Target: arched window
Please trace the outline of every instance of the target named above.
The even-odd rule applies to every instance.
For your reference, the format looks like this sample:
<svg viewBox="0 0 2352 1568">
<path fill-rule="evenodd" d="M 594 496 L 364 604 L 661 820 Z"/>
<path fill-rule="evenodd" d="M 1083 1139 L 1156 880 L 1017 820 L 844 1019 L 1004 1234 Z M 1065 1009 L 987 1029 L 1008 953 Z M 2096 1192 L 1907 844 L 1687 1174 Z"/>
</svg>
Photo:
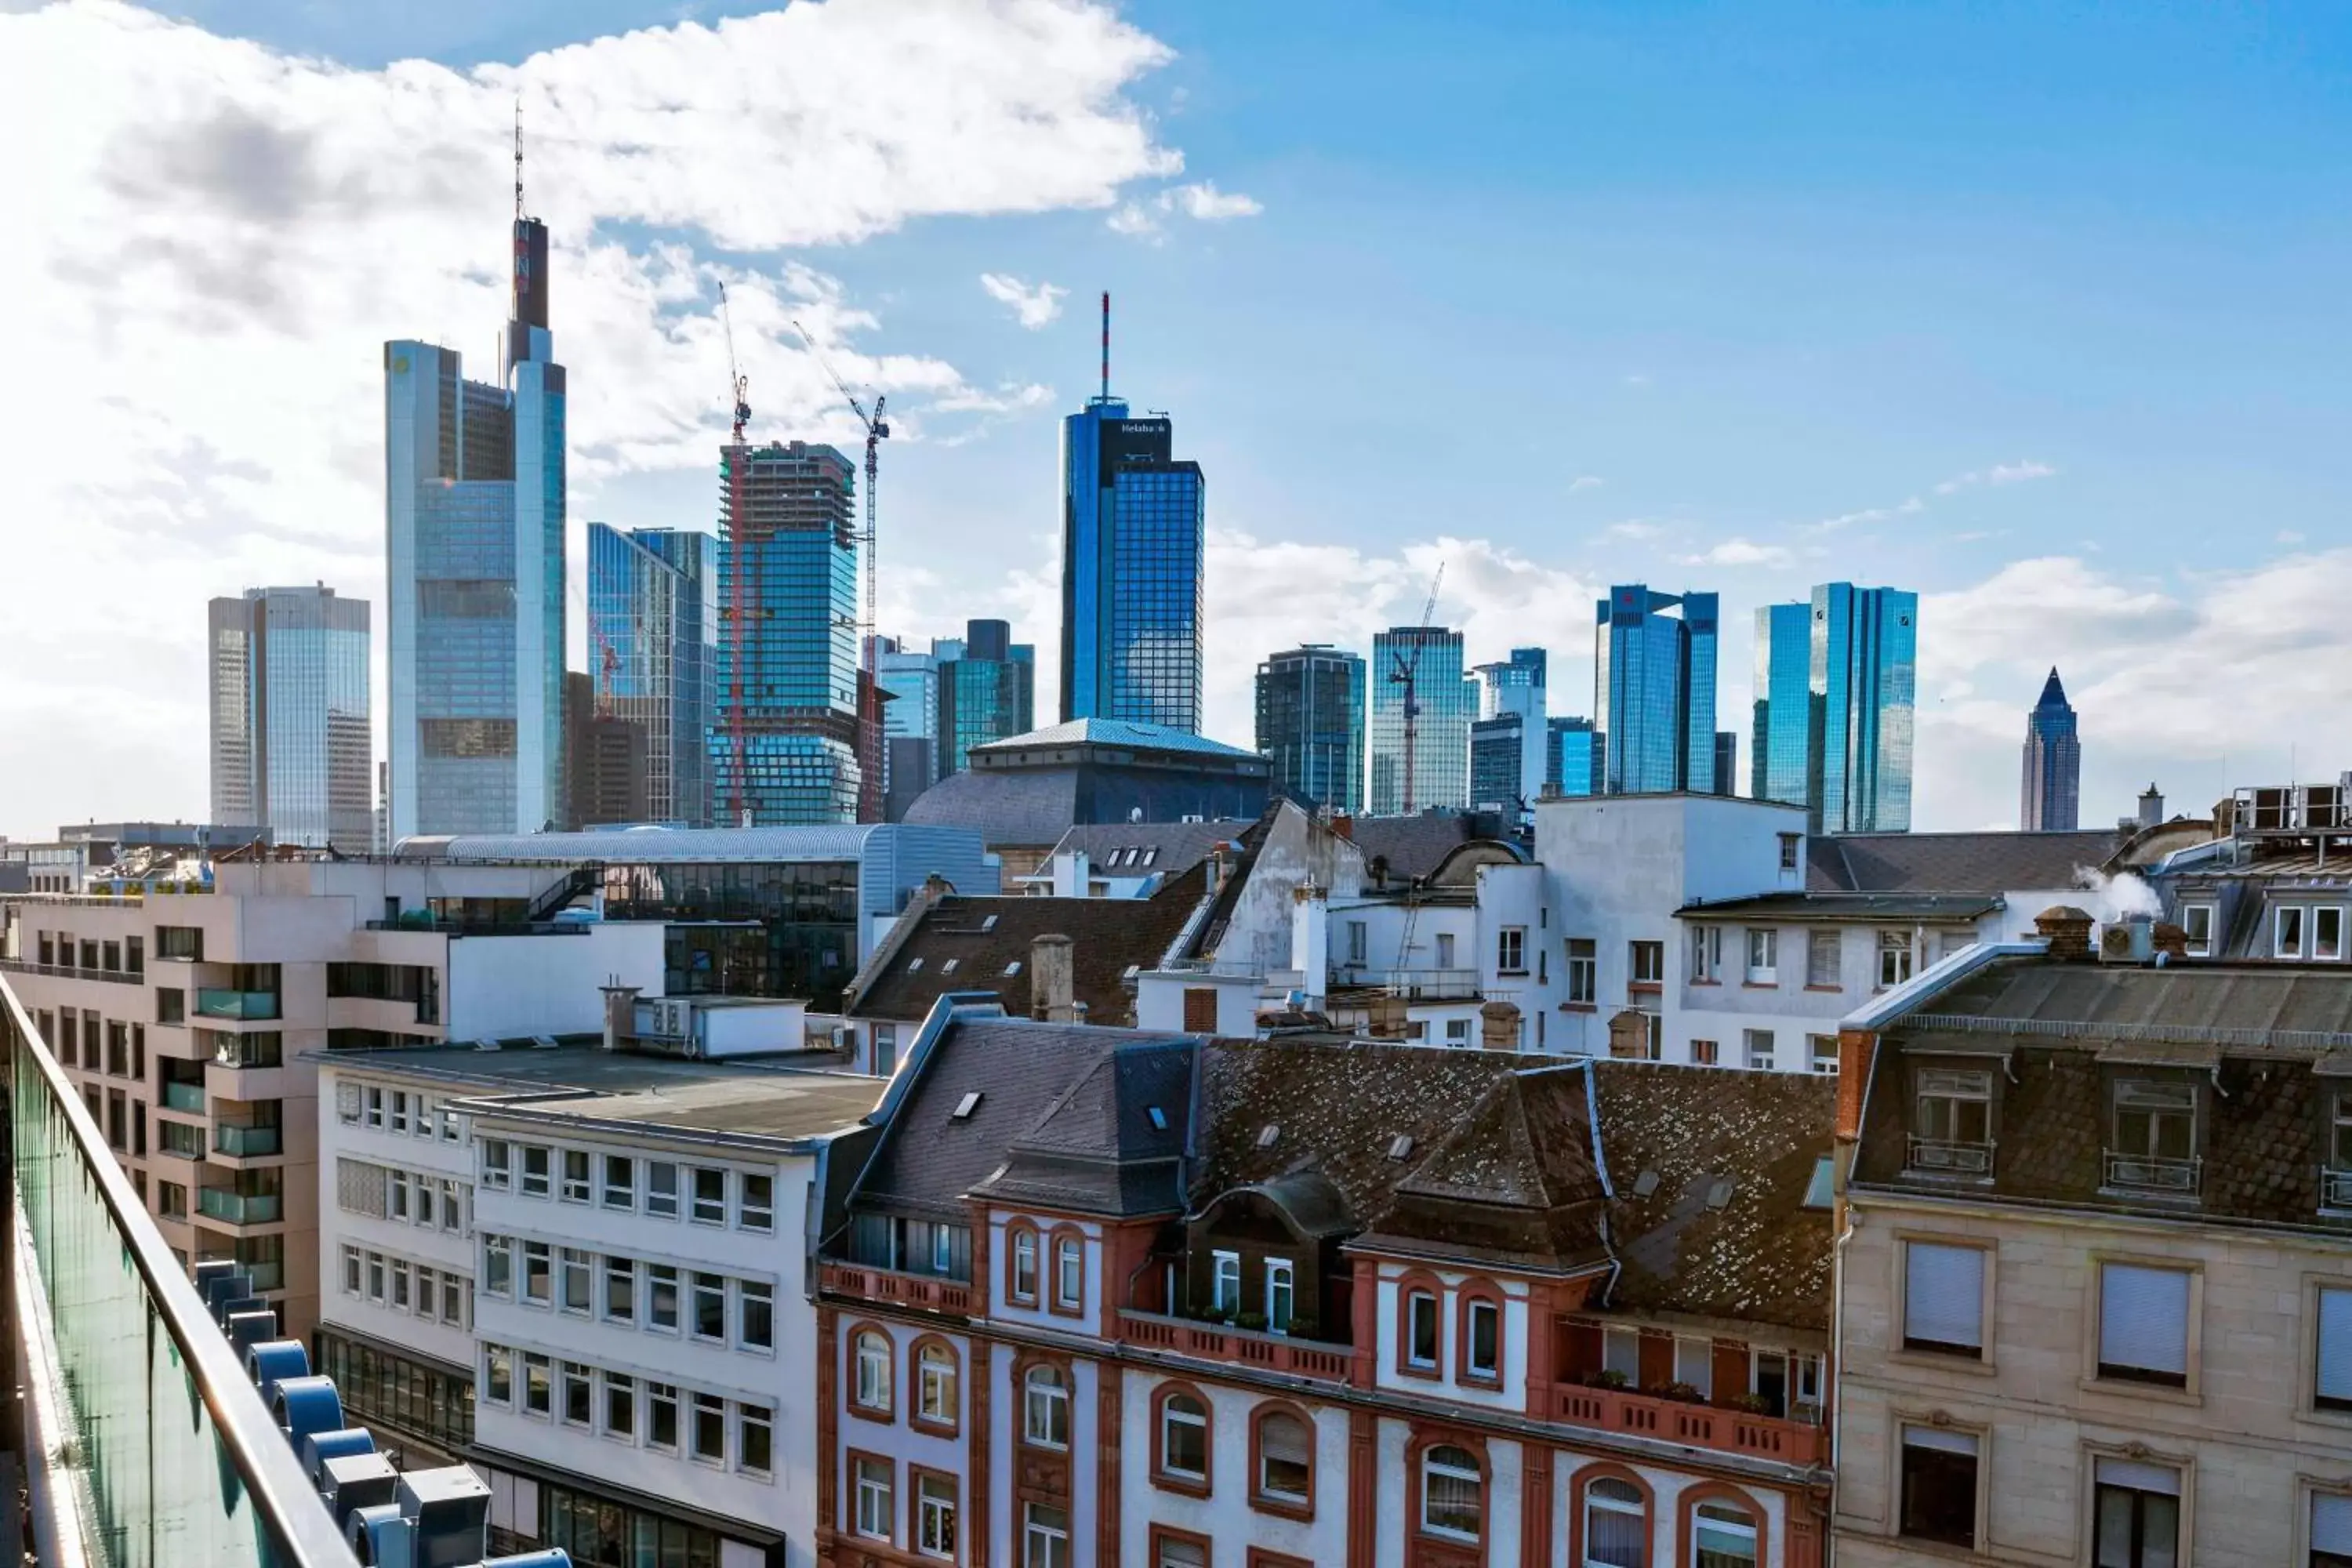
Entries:
<svg viewBox="0 0 2352 1568">
<path fill-rule="evenodd" d="M 1070 1395 L 1066 1379 L 1057 1368 L 1039 1365 L 1029 1371 L 1024 1381 L 1024 1436 L 1029 1444 L 1058 1449 L 1069 1447 Z"/>
<path fill-rule="evenodd" d="M 1013 1229 L 1008 1264 L 1007 1289 L 1011 1300 L 1017 1303 L 1034 1305 L 1038 1300 L 1039 1237 L 1034 1230 L 1024 1226 Z"/>
<path fill-rule="evenodd" d="M 1711 1500 L 1697 1503 L 1693 1517 L 1690 1568 L 1754 1568 L 1759 1563 L 1758 1525 L 1754 1514 L 1730 1502 Z"/>
<path fill-rule="evenodd" d="M 1160 1423 L 1160 1453 L 1161 1472 L 1179 1480 L 1199 1483 L 1206 1482 L 1209 1472 L 1209 1412 L 1202 1400 L 1183 1392 L 1170 1393 L 1161 1402 Z"/>
<path fill-rule="evenodd" d="M 1285 1410 L 1263 1413 L 1256 1424 L 1255 1491 L 1260 1499 L 1282 1505 L 1303 1507 L 1312 1504 L 1313 1437 L 1307 1422 Z"/>
<path fill-rule="evenodd" d="M 1594 1479 L 1585 1489 L 1582 1550 L 1584 1568 L 1644 1568 L 1650 1560 L 1646 1503 L 1642 1491 L 1631 1482 L 1612 1476 Z"/>
<path fill-rule="evenodd" d="M 1075 1310 L 1081 1309 L 1084 1297 L 1084 1254 L 1082 1240 L 1073 1234 L 1057 1237 L 1055 1245 L 1055 1306 L 1061 1309 Z"/>
<path fill-rule="evenodd" d="M 1457 1446 L 1440 1444 L 1428 1448 L 1423 1456 L 1421 1484 L 1422 1527 L 1425 1532 L 1445 1538 L 1474 1542 L 1481 1537 L 1483 1523 L 1483 1475 L 1475 1456 Z"/>
<path fill-rule="evenodd" d="M 948 1346 L 936 1341 L 924 1344 L 918 1356 L 919 1398 L 916 1418 L 926 1423 L 950 1427 L 957 1424 L 959 1409 L 959 1373 L 956 1355 Z"/>
<path fill-rule="evenodd" d="M 886 1412 L 891 1410 L 893 1356 L 890 1340 L 877 1330 L 860 1331 L 855 1341 L 856 1381 L 856 1404 L 866 1410 Z"/>
</svg>

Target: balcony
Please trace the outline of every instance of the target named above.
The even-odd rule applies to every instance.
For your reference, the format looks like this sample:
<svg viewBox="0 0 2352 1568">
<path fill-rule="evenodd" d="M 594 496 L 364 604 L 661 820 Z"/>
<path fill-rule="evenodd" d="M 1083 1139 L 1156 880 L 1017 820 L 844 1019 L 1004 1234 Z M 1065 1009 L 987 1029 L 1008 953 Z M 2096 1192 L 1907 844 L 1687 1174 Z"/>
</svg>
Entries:
<svg viewBox="0 0 2352 1568">
<path fill-rule="evenodd" d="M 969 1285 L 942 1278 L 908 1274 L 880 1268 L 827 1262 L 821 1269 L 821 1289 L 835 1293 L 950 1314 L 967 1315 L 972 1310 L 974 1292 Z"/>
<path fill-rule="evenodd" d="M 1479 971 L 1475 968 L 1437 968 L 1432 967 L 1375 968 L 1349 965 L 1343 967 L 1339 979 L 1343 984 L 1373 988 L 1386 994 L 1418 1001 L 1477 1000 L 1481 994 Z"/>
<path fill-rule="evenodd" d="M 2352 1170 L 2336 1169 L 2323 1169 L 2321 1175 L 2321 1190 L 2320 1205 L 2323 1209 L 2352 1211 Z"/>
<path fill-rule="evenodd" d="M 0 1320 L 22 1388 L 26 1503 L 46 1562 L 202 1563 L 210 1568 L 349 1568 L 354 1559 L 241 1364 L 16 997 L 0 978 L 0 1071 L 6 1072 L 12 1116 L 14 1274 Z"/>
<path fill-rule="evenodd" d="M 234 1158 L 248 1158 L 278 1155 L 282 1152 L 282 1132 L 279 1127 L 221 1125 L 215 1128 L 214 1152 Z"/>
<path fill-rule="evenodd" d="M 205 1089 L 202 1084 L 166 1080 L 163 1085 L 162 1104 L 167 1110 L 200 1116 L 205 1112 Z"/>
<path fill-rule="evenodd" d="M 1827 1446 L 1824 1429 L 1812 1424 L 1641 1394 L 1631 1390 L 1566 1384 L 1555 1386 L 1551 1416 L 1558 1421 L 1613 1433 L 1646 1437 L 1801 1466 L 1810 1466 L 1826 1462 Z"/>
<path fill-rule="evenodd" d="M 138 985 L 145 983 L 145 975 L 140 973 L 79 967 L 71 965 L 46 964 L 26 960 L 0 959 L 0 972 L 20 973 L 46 976 Z"/>
<path fill-rule="evenodd" d="M 2201 1179 L 2201 1161 L 2196 1158 L 2171 1158 L 2109 1150 L 2105 1152 L 2105 1189 L 2115 1191 L 2193 1198 L 2199 1194 Z"/>
<path fill-rule="evenodd" d="M 1129 1310 L 1119 1312 L 1121 1334 L 1131 1343 L 1190 1357 L 1332 1382 L 1345 1382 L 1354 1357 L 1351 1348 Z"/>
<path fill-rule="evenodd" d="M 226 989 L 199 987 L 195 992 L 197 1015 L 204 1017 L 236 1021 L 268 1021 L 279 1018 L 279 997 L 277 992 L 247 992 Z"/>
<path fill-rule="evenodd" d="M 203 1188 L 197 1192 L 197 1212 L 208 1218 L 236 1226 L 276 1223 L 282 1218 L 282 1198 L 277 1194 L 241 1195 L 226 1189 Z M 249 1266 L 257 1269 L 262 1266 Z"/>
<path fill-rule="evenodd" d="M 1906 1174 L 1987 1178 L 1992 1174 L 1995 1146 L 1991 1141 L 1932 1140 L 1913 1135 L 1907 1139 Z"/>
</svg>

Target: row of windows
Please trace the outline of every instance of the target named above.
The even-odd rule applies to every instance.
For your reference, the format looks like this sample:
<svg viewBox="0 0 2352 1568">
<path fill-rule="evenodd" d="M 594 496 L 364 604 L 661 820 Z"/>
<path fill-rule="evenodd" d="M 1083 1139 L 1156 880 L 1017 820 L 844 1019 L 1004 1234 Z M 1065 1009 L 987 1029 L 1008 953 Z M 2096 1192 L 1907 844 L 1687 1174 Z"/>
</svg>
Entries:
<svg viewBox="0 0 2352 1568">
<path fill-rule="evenodd" d="M 928 1339 L 917 1342 L 910 1352 L 917 1398 L 909 1415 L 909 1425 L 951 1436 L 960 1423 L 961 1358 L 945 1341 Z M 851 1340 L 853 1413 L 870 1419 L 892 1419 L 896 1415 L 898 1366 L 894 1341 L 878 1328 L 854 1331 Z"/>
<path fill-rule="evenodd" d="M 1294 1407 L 1265 1403 L 1252 1412 L 1249 1426 L 1248 1498 L 1253 1507 L 1297 1518 L 1312 1518 L 1314 1507 L 1315 1437 L 1311 1423 Z M 1164 1385 L 1155 1396 L 1151 1475 L 1156 1485 L 1205 1498 L 1213 1494 L 1213 1420 L 1207 1398 L 1187 1385 Z"/>
<path fill-rule="evenodd" d="M 909 1503 L 912 1550 L 921 1555 L 950 1562 L 956 1558 L 960 1535 L 959 1480 L 954 1475 L 908 1465 L 907 1480 L 913 1494 Z M 850 1455 L 849 1526 L 857 1536 L 895 1545 L 900 1541 L 898 1465 L 890 1458 L 852 1451 Z M 1034 1559 L 1039 1563 L 1066 1563 L 1068 1534 L 1066 1514 L 1059 1520 L 1059 1556 Z"/>
<path fill-rule="evenodd" d="M 495 1343 L 484 1343 L 478 1401 L 528 1416 L 594 1432 L 615 1442 L 677 1455 L 696 1462 L 766 1479 L 772 1478 L 775 1407 L 567 1361 Z"/>
<path fill-rule="evenodd" d="M 475 1387 L 471 1376 L 454 1374 L 397 1354 L 349 1340 L 323 1325 L 319 1332 L 320 1373 L 333 1378 L 350 1415 L 358 1423 L 385 1422 L 417 1434 L 452 1452 L 461 1451 L 473 1441 Z"/>
<path fill-rule="evenodd" d="M 455 1111 L 423 1094 L 413 1094 L 406 1090 L 343 1081 L 337 1086 L 338 1115 L 344 1124 L 452 1143 L 463 1141 L 463 1126 Z"/>
<path fill-rule="evenodd" d="M 1723 1063 L 1719 1041 L 1695 1037 L 1689 1042 L 1690 1059 L 1694 1064 L 1708 1066 L 1735 1065 L 1756 1070 L 1775 1070 L 1779 1060 L 1776 1034 L 1774 1030 L 1749 1028 L 1742 1031 L 1742 1056 L 1737 1064 Z M 1835 1035 L 1807 1034 L 1805 1063 L 1813 1073 L 1834 1076 L 1839 1067 L 1838 1039 Z"/>
<path fill-rule="evenodd" d="M 472 1321 L 472 1281 L 461 1275 L 401 1257 L 346 1245 L 341 1249 L 342 1289 L 346 1295 L 457 1328 L 470 1329 Z"/>
<path fill-rule="evenodd" d="M 471 1186 L 454 1178 L 377 1165 L 369 1162 L 340 1158 L 337 1163 L 337 1206 L 343 1211 L 462 1236 L 470 1230 Z"/>
<path fill-rule="evenodd" d="M 774 1227 L 774 1180 L 771 1174 L 733 1173 L 725 1167 L 693 1165 L 608 1153 L 595 1160 L 586 1151 L 486 1138 L 481 1141 L 480 1185 L 494 1190 L 511 1190 L 528 1197 L 557 1197 L 562 1202 L 667 1218 L 687 1217 L 698 1225 L 722 1226 L 729 1223 L 731 1188 L 735 1227 L 767 1234 Z M 560 1187 L 555 1172 L 560 1154 Z"/>
<path fill-rule="evenodd" d="M 1084 1240 L 1076 1230 L 1056 1230 L 1049 1239 L 1026 1224 L 1017 1223 L 1010 1227 L 1005 1282 L 1008 1300 L 1015 1305 L 1036 1307 L 1041 1301 L 1040 1262 L 1051 1239 L 1051 1310 L 1072 1315 L 1083 1311 L 1085 1289 Z"/>
<path fill-rule="evenodd" d="M 485 1233 L 482 1238 L 481 1288 L 483 1294 L 602 1321 L 769 1354 L 775 1350 L 775 1288 L 772 1283 L 681 1268 L 677 1266 L 553 1247 L 551 1243 Z"/>
<path fill-rule="evenodd" d="M 1780 931 L 1777 928 L 1742 927 L 1741 976 L 1744 984 L 1776 987 L 1780 982 Z M 1806 932 L 1804 986 L 1810 989 L 1839 989 L 1843 986 L 1842 963 L 1844 933 L 1835 929 Z M 1875 932 L 1874 984 L 1881 990 L 1906 984 L 1915 971 L 1914 934 L 1908 930 L 1884 929 Z M 1722 952 L 1725 927 L 1695 924 L 1689 931 L 1689 982 L 1697 984 L 1716 984 L 1727 978 Z M 1945 936 L 1946 952 L 1957 951 L 1975 941 L 1972 933 L 1953 933 Z"/>
<path fill-rule="evenodd" d="M 68 1009 L 53 1016 L 47 1008 L 37 1012 L 36 1029 L 50 1045 L 62 1066 L 146 1081 L 146 1045 L 143 1024 L 102 1019 L 97 1011 Z"/>
<path fill-rule="evenodd" d="M 2346 958 L 2347 910 L 2340 906 L 2281 905 L 2272 909 L 2270 955 L 2275 958 L 2336 961 Z M 2218 906 L 2209 902 L 2183 905 L 2179 913 L 2189 955 L 2195 957 L 2214 956 L 2218 932 Z"/>
<path fill-rule="evenodd" d="M 41 969 L 83 970 L 98 974 L 114 974 L 134 979 L 144 974 L 145 938 L 134 934 L 120 941 L 79 939 L 69 932 L 36 931 L 37 962 Z M 162 952 L 161 956 L 177 956 L 170 952 Z"/>
</svg>

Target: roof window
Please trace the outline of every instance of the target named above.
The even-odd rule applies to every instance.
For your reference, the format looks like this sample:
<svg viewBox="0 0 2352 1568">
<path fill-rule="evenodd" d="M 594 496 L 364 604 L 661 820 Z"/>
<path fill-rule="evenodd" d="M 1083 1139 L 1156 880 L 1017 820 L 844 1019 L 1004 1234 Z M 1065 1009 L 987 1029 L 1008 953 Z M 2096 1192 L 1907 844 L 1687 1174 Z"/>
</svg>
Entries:
<svg viewBox="0 0 2352 1568">
<path fill-rule="evenodd" d="M 957 958 L 951 957 L 943 961 L 940 972 L 944 974 L 952 974 L 957 969 L 959 963 Z"/>
<path fill-rule="evenodd" d="M 1153 1105 L 1147 1108 L 1147 1116 L 1155 1130 L 1165 1131 L 1169 1125 L 1165 1110 L 1160 1106 Z"/>
<path fill-rule="evenodd" d="M 1279 1123 L 1267 1123 L 1263 1126 L 1255 1142 L 1255 1146 L 1262 1150 L 1273 1147 L 1278 1140 L 1280 1133 Z"/>
<path fill-rule="evenodd" d="M 907 967 L 907 973 L 919 973 L 923 966 L 924 960 L 919 954 L 910 959 Z"/>
<path fill-rule="evenodd" d="M 1139 863 L 1143 866 L 1150 867 L 1155 863 L 1160 851 L 1157 846 L 1147 848 L 1143 853 Z"/>
<path fill-rule="evenodd" d="M 1733 1182 L 1726 1178 L 1717 1178 L 1713 1181 L 1706 1194 L 1706 1206 L 1711 1210 L 1721 1210 L 1727 1206 L 1732 1194 L 1734 1187 Z"/>
<path fill-rule="evenodd" d="M 964 1093 L 951 1113 L 951 1119 L 961 1121 L 969 1119 L 974 1112 L 982 1100 L 984 1091 L 974 1090 Z"/>
<path fill-rule="evenodd" d="M 1818 1158 L 1804 1196 L 1803 1206 L 1808 1209 L 1826 1210 L 1832 1207 L 1832 1185 L 1831 1156 L 1824 1155 Z"/>
<path fill-rule="evenodd" d="M 1655 1170 L 1644 1169 L 1639 1173 L 1633 1189 L 1635 1196 L 1645 1199 L 1654 1194 L 1660 1184 L 1660 1174 Z"/>
<path fill-rule="evenodd" d="M 999 919 L 998 915 L 992 913 L 983 918 L 980 929 L 982 933 L 992 932 L 996 926 Z"/>
<path fill-rule="evenodd" d="M 1004 977 L 1015 977 L 1019 975 L 1022 970 L 1022 962 L 1018 960 L 1013 960 L 1007 963 L 1003 972 Z"/>
<path fill-rule="evenodd" d="M 1414 1142 L 1411 1134 L 1399 1134 L 1392 1139 L 1387 1152 L 1389 1160 L 1397 1161 L 1404 1159 L 1411 1153 Z"/>
</svg>

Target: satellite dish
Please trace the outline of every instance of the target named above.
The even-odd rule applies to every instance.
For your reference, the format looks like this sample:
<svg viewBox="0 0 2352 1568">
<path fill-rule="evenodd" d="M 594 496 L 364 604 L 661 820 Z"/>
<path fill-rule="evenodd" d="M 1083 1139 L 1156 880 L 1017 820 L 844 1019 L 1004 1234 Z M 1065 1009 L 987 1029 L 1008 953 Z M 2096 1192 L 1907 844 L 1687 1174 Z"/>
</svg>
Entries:
<svg viewBox="0 0 2352 1568">
<path fill-rule="evenodd" d="M 1143 820 L 1143 810 L 1139 805 L 1131 807 L 1129 816 L 1129 824 L 1140 824 Z"/>
</svg>

